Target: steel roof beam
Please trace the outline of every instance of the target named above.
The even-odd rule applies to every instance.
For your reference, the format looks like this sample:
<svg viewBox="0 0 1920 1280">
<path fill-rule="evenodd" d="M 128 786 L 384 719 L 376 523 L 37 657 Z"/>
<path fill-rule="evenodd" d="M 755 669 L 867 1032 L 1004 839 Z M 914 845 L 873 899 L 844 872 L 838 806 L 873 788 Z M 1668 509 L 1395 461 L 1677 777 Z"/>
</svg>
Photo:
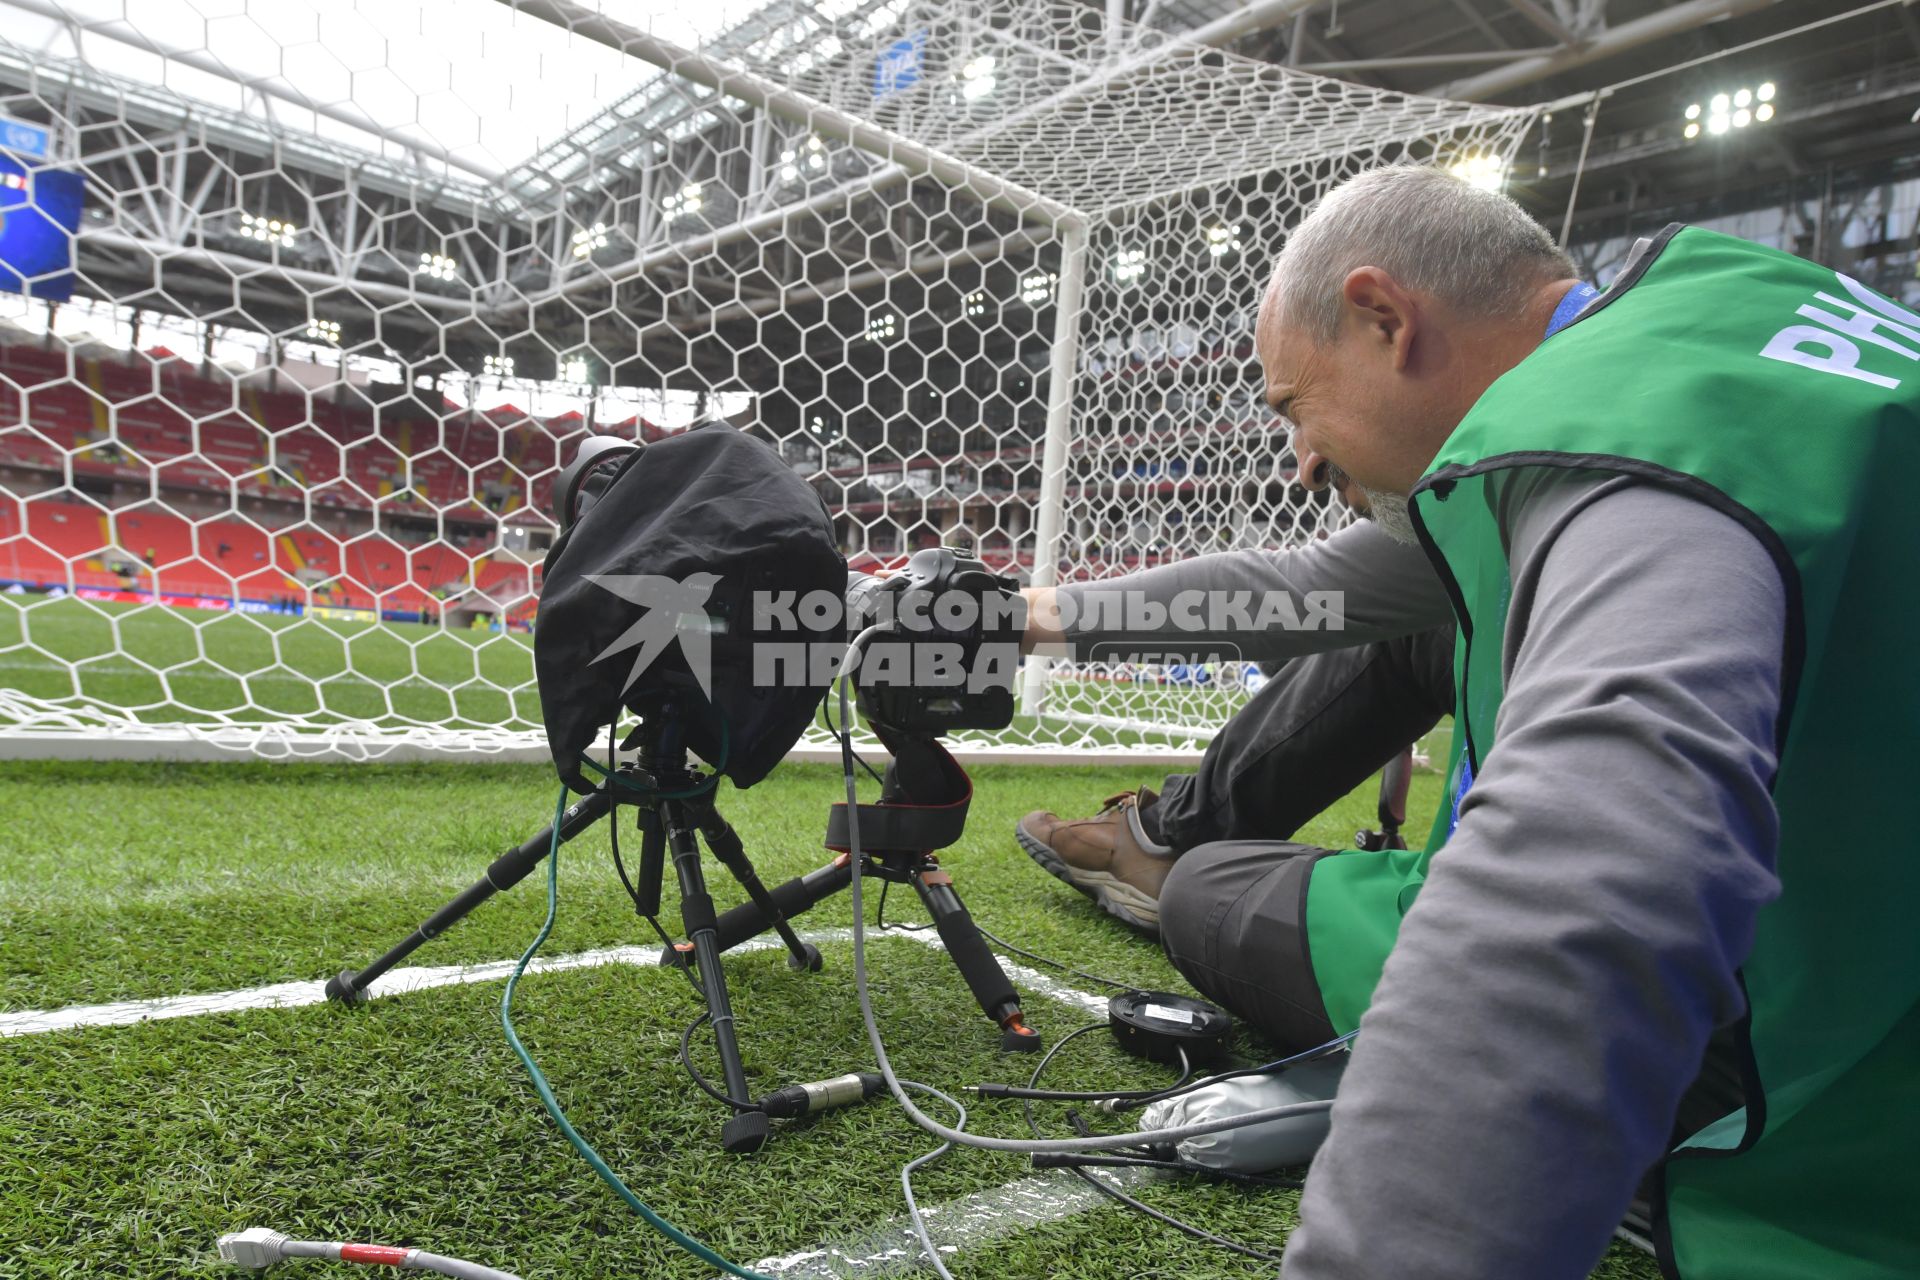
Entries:
<svg viewBox="0 0 1920 1280">
<path fill-rule="evenodd" d="M 1611 28 L 1587 42 L 1552 53 L 1532 57 L 1471 77 L 1442 84 L 1429 91 L 1434 96 L 1466 101 L 1485 100 L 1566 71 L 1621 54 L 1647 43 L 1684 33 L 1713 22 L 1754 12 L 1779 2 L 1775 0 L 1688 0 L 1681 4 Z"/>
<path fill-rule="evenodd" d="M 123 19 L 77 19 L 55 0 L 0 0 L 10 7 L 74 26 L 74 30 L 93 34 L 226 79 L 265 98 L 276 99 L 433 158 L 448 166 L 492 184 L 500 178 L 498 172 L 466 161 L 429 141 L 402 136 L 350 105 L 333 105 L 316 102 L 300 89 L 280 76 L 244 77 L 205 50 L 164 44 Z"/>
</svg>

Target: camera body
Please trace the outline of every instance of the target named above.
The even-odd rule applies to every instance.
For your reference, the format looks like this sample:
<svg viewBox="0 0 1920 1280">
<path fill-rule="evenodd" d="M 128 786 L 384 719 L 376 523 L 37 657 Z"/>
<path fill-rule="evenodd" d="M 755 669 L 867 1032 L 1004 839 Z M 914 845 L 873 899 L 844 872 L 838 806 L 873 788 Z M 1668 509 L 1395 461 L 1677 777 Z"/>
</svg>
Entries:
<svg viewBox="0 0 1920 1280">
<path fill-rule="evenodd" d="M 999 729 L 1011 723 L 1014 713 L 1013 688 L 1019 665 L 1019 642 L 1025 623 L 1025 603 L 1016 580 L 953 548 L 936 547 L 914 553 L 903 568 L 884 578 L 850 571 L 846 596 L 850 631 L 873 631 L 857 656 L 853 677 L 860 711 L 874 726 L 904 735 L 935 736 L 959 729 Z"/>
</svg>

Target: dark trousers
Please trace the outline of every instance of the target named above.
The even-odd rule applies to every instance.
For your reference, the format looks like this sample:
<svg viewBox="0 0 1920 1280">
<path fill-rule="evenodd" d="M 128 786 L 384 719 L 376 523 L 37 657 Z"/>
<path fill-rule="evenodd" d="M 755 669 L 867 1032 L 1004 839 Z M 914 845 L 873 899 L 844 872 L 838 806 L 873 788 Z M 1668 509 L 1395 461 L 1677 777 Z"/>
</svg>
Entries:
<svg viewBox="0 0 1920 1280">
<path fill-rule="evenodd" d="M 1169 776 L 1158 802 L 1141 813 L 1149 835 L 1173 847 L 1178 858 L 1162 890 L 1159 909 L 1163 944 L 1172 962 L 1199 991 L 1251 1024 L 1283 1051 L 1303 1051 L 1334 1037 L 1312 975 L 1305 925 L 1306 887 L 1313 862 L 1328 851 L 1288 840 L 1298 827 L 1367 780 L 1453 709 L 1453 627 L 1447 626 L 1413 636 L 1294 660 L 1278 670 L 1213 739 L 1196 774 Z"/>
<path fill-rule="evenodd" d="M 1283 1053 L 1303 1052 L 1335 1037 L 1315 982 L 1306 931 L 1306 894 L 1313 863 L 1330 851 L 1287 839 L 1299 826 L 1353 790 L 1452 710 L 1452 626 L 1405 638 L 1292 661 L 1280 669 L 1213 739 L 1196 774 L 1170 776 L 1158 802 L 1142 812 L 1143 826 L 1179 855 L 1158 899 L 1162 940 L 1168 956 L 1194 988 L 1255 1028 Z M 1737 1023 L 1715 1032 L 1701 1074 L 1680 1105 L 1674 1136 L 1676 1143 L 1743 1104 L 1744 1028 Z"/>
</svg>

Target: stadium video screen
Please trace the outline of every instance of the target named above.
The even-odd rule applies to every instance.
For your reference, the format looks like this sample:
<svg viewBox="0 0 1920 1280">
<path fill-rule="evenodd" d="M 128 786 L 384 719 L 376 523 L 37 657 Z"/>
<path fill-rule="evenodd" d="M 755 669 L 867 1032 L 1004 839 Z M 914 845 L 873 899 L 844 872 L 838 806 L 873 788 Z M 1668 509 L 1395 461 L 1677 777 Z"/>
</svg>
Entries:
<svg viewBox="0 0 1920 1280">
<path fill-rule="evenodd" d="M 81 174 L 41 168 L 28 168 L 9 157 L 0 154 L 0 289 L 59 302 L 69 298 L 73 288 L 73 246 L 84 197 L 84 180 Z"/>
</svg>

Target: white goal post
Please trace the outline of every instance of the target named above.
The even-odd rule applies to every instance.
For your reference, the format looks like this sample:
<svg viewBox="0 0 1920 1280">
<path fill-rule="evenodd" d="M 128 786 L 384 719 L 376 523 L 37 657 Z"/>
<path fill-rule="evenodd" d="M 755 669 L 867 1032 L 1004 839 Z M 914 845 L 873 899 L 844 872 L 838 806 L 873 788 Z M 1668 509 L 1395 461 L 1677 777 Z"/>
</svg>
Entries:
<svg viewBox="0 0 1920 1280">
<path fill-rule="evenodd" d="M 297 0 L 233 0 L 233 19 L 194 21 L 188 0 L 0 0 L 0 515 L 0 755 L 396 758 L 544 754 L 530 646 L 555 472 L 590 432 L 650 440 L 713 417 L 768 440 L 824 497 L 850 562 L 870 567 L 962 534 L 992 563 L 1035 583 L 1096 579 L 1211 551 L 1292 544 L 1331 529 L 1339 513 L 1294 483 L 1286 438 L 1258 400 L 1250 321 L 1271 256 L 1320 191 L 1361 169 L 1404 159 L 1449 165 L 1498 183 L 1536 112 L 1397 95 L 1241 58 L 1209 43 L 1244 27 L 1244 14 L 1181 38 L 1104 19 L 1098 7 L 1033 0 L 779 0 L 742 11 L 713 34 L 633 26 L 578 0 L 495 0 L 476 15 L 478 46 L 428 41 L 371 13 Z M 1034 760 L 1190 758 L 1246 694 L 1248 668 L 1068 664 L 1030 662 L 1015 725 L 959 745 Z"/>
</svg>

